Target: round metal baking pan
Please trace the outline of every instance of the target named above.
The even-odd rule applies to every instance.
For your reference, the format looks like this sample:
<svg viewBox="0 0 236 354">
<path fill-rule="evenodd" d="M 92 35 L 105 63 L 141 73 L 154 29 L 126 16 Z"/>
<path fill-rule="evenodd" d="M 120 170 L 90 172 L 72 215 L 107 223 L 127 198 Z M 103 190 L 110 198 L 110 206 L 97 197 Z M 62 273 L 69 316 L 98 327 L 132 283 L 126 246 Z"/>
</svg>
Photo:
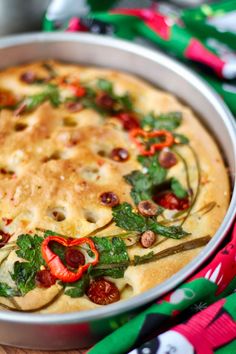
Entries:
<svg viewBox="0 0 236 354">
<path fill-rule="evenodd" d="M 193 108 L 218 142 L 231 173 L 232 187 L 232 198 L 228 211 L 221 225 L 215 235 L 209 243 L 194 260 L 176 274 L 161 284 L 146 292 L 131 299 L 93 310 L 62 314 L 49 315 L 31 314 L 0 311 L 0 343 L 14 346 L 39 349 L 62 349 L 81 348 L 89 346 L 120 324 L 127 320 L 145 306 L 176 286 L 194 272 L 206 259 L 210 257 L 220 243 L 224 238 L 232 223 L 235 215 L 236 197 L 235 179 L 236 161 L 236 128 L 232 115 L 219 97 L 196 75 L 179 63 L 159 52 L 150 50 L 127 42 L 105 37 L 85 34 L 47 33 L 31 34 L 8 37 L 0 40 L 0 68 L 35 60 L 51 58 L 88 65 L 110 67 L 126 71 L 139 76 L 159 87 L 172 93 Z"/>
</svg>

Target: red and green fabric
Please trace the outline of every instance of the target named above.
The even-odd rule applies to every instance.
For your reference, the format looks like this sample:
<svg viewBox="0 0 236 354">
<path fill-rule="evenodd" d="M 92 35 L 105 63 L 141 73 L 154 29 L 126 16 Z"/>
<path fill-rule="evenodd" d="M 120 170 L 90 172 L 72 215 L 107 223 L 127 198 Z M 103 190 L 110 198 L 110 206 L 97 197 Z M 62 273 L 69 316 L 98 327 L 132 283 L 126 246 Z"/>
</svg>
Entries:
<svg viewBox="0 0 236 354">
<path fill-rule="evenodd" d="M 182 12 L 181 18 L 184 23 L 189 30 L 200 38 L 205 39 L 211 37 L 216 38 L 223 43 L 225 43 L 234 50 L 236 50 L 236 27 L 234 23 L 234 31 L 230 30 L 234 18 L 236 23 L 236 0 L 228 0 L 224 1 L 219 1 L 215 3 L 211 4 L 203 4 L 199 7 L 191 9 L 187 9 Z M 227 25 L 229 20 L 231 25 Z M 219 23 L 221 28 L 218 27 Z"/>
<path fill-rule="evenodd" d="M 131 354 L 165 354 L 169 353 L 182 354 L 208 354 L 212 353 L 223 354 L 236 353 L 236 227 L 235 225 L 231 241 L 201 270 L 187 281 L 132 319 L 127 319 L 127 323 L 123 325 L 94 346 L 88 354 L 117 354 L 126 353 L 132 350 Z M 172 55 L 174 55 L 199 73 L 223 98 L 233 113 L 236 115 L 236 91 L 235 87 L 236 67 L 233 50 L 236 49 L 236 41 L 232 42 L 235 34 L 228 32 L 226 38 L 214 28 L 208 31 L 212 26 L 205 22 L 212 16 L 222 15 L 236 9 L 236 0 L 228 0 L 211 5 L 203 5 L 198 9 L 184 11 L 180 19 L 174 19 L 165 16 L 158 12 L 155 7 L 147 9 L 117 9 L 109 11 L 99 8 L 90 13 L 88 17 L 114 26 L 114 35 L 132 41 L 139 37 L 145 38 Z M 80 31 L 84 30 L 78 17 L 64 23 L 60 30 Z M 55 24 L 45 21 L 44 30 L 56 30 Z M 213 46 L 210 42 L 211 36 L 220 42 Z M 226 44 L 228 48 L 227 55 L 223 55 L 226 51 Z M 203 24 L 202 30 L 198 28 Z M 97 4 L 96 0 L 90 0 Z"/>
<path fill-rule="evenodd" d="M 116 9 L 106 13 L 91 13 L 92 18 L 97 19 L 112 24 L 116 25 L 116 35 L 128 39 L 130 31 L 126 33 L 127 29 L 132 28 L 133 35 L 145 37 L 166 50 L 171 50 L 178 58 L 192 60 L 211 67 L 220 77 L 224 77 L 223 69 L 225 64 L 226 63 L 211 50 L 210 50 L 196 38 L 191 35 L 184 27 L 151 8 L 152 9 Z"/>
<path fill-rule="evenodd" d="M 221 354 L 230 354 L 236 352 L 236 236 L 236 224 L 232 233 L 232 239 L 222 250 L 218 252 L 213 260 L 206 266 L 186 282 L 154 304 L 137 316 L 95 345 L 88 353 L 91 354 L 105 354 L 103 353 L 116 354 L 126 353 L 132 348 L 140 348 L 130 352 L 133 354 L 143 353 L 158 354 L 169 353 L 167 348 L 173 348 L 171 353 L 181 354 L 182 353 L 210 354 L 214 353 Z M 156 336 L 149 342 L 144 342 L 154 332 L 162 333 Z M 180 320 L 180 324 L 172 326 L 172 323 Z M 195 311 L 199 311 L 196 315 L 191 316 Z"/>
<path fill-rule="evenodd" d="M 236 115 L 236 95 L 235 84 L 230 79 L 236 78 L 236 52 L 235 55 L 235 60 L 233 60 L 234 54 L 231 49 L 224 44 L 217 42 L 214 48 L 207 38 L 201 40 L 194 36 L 181 22 L 179 23 L 167 17 L 152 9 L 116 9 L 109 12 L 97 13 L 89 14 L 93 18 L 114 25 L 116 36 L 126 39 L 131 40 L 137 37 L 142 37 L 156 44 L 167 52 L 175 56 L 184 61 L 187 65 L 195 63 L 195 69 L 221 96 L 234 114 Z M 215 75 L 209 74 L 210 69 Z"/>
<path fill-rule="evenodd" d="M 236 2 L 233 0 L 222 1 L 218 4 L 208 5 L 204 5 L 196 9 L 183 11 L 179 19 L 165 16 L 156 10 L 156 5 L 149 8 L 136 8 L 130 9 L 122 8 L 108 9 L 115 5 L 116 1 L 107 0 L 103 3 L 90 0 L 91 10 L 87 17 L 88 18 L 101 21 L 114 27 L 114 35 L 120 38 L 133 41 L 137 37 L 141 37 L 155 44 L 170 54 L 175 56 L 191 67 L 195 64 L 195 70 L 220 94 L 231 109 L 232 113 L 236 115 L 236 92 L 235 88 L 236 70 L 236 53 L 233 53 L 233 49 L 236 49 L 232 43 L 236 43 L 232 38 L 236 39 L 236 34 L 227 32 L 225 37 L 213 35 L 221 32 L 214 28 L 214 31 L 208 31 L 209 24 L 205 21 L 213 16 L 222 16 L 236 10 Z M 89 28 L 83 27 L 82 19 L 76 18 L 71 18 L 70 20 L 66 19 L 64 23 L 60 26 L 59 30 L 74 31 L 89 31 Z M 43 26 L 45 31 L 51 31 L 58 30 L 56 21 L 52 21 L 48 20 L 46 15 Z M 199 30 L 202 25 L 205 30 Z M 106 7 L 107 11 L 101 11 L 105 9 Z"/>
<path fill-rule="evenodd" d="M 217 92 L 228 106 L 234 115 L 235 117 L 236 115 L 236 88 L 235 83 L 228 80 L 222 80 L 215 78 L 212 76 L 205 73 L 199 73 Z"/>
</svg>

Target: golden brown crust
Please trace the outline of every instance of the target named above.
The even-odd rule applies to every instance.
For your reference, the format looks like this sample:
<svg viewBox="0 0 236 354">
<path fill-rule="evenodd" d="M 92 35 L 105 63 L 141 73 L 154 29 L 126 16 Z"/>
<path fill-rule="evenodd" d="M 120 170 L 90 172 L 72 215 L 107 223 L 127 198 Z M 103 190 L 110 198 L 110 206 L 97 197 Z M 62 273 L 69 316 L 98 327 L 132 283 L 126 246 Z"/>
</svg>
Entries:
<svg viewBox="0 0 236 354">
<path fill-rule="evenodd" d="M 98 196 L 103 192 L 114 191 L 122 201 L 132 202 L 130 195 L 130 187 L 124 180 L 122 176 L 140 167 L 136 160 L 137 152 L 134 146 L 129 142 L 128 134 L 121 129 L 121 125 L 114 119 L 103 120 L 99 114 L 88 108 L 76 113 L 68 113 L 65 107 L 53 108 L 47 101 L 31 113 L 18 117 L 8 110 L 2 110 L 0 114 L 0 168 L 15 172 L 13 176 L 0 175 L 0 225 L 3 230 L 13 234 L 12 240 L 22 233 L 33 232 L 38 228 L 48 229 L 75 237 L 85 236 L 108 223 L 112 218 L 111 209 L 100 204 Z M 214 140 L 189 108 L 185 106 L 170 94 L 159 90 L 142 81 L 127 74 L 109 70 L 81 67 L 53 62 L 56 71 L 61 75 L 70 74 L 84 82 L 92 83 L 98 78 L 106 78 L 112 81 L 116 92 L 120 94 L 128 91 L 134 99 L 136 109 L 144 113 L 152 111 L 159 113 L 180 110 L 183 114 L 183 123 L 177 132 L 187 135 L 199 158 L 202 174 L 200 193 L 191 215 L 183 226 L 191 235 L 182 240 L 167 239 L 152 250 L 156 252 L 188 240 L 208 235 L 213 236 L 220 224 L 226 212 L 230 196 L 228 176 L 219 150 Z M 126 270 L 124 279 L 113 280 L 122 291 L 122 298 L 130 297 L 157 285 L 177 272 L 202 250 L 198 248 L 184 253 L 173 255 L 158 261 L 136 267 L 130 267 Z M 47 75 L 40 62 L 8 69 L 0 73 L 0 88 L 9 89 L 19 97 L 41 92 L 40 85 L 27 85 L 19 80 L 20 73 L 31 70 L 42 76 Z M 42 306 L 60 291 L 60 287 L 56 285 L 47 290 L 38 288 L 32 291 L 22 298 L 14 298 L 20 307 L 26 310 Z M 85 297 L 75 299 L 62 295 L 49 307 L 40 312 L 51 313 L 90 309 L 98 307 Z M 184 146 L 177 148 L 189 163 L 191 183 L 195 191 L 197 187 L 196 162 L 190 149 Z M 13 250 L 0 268 L 1 281 L 12 282 L 9 273 L 17 256 Z M 114 147 L 124 147 L 130 152 L 130 159 L 124 163 L 115 162 L 107 156 Z M 168 172 L 170 176 L 177 176 L 182 183 L 186 184 L 183 169 L 183 164 L 180 162 Z M 207 214 L 203 215 L 195 212 L 207 204 L 214 201 L 217 205 Z M 54 210 L 62 212 L 65 216 L 65 220 L 58 222 L 51 217 Z M 137 247 L 130 251 L 130 255 L 148 253 L 145 249 Z M 116 232 L 117 228 L 113 225 L 102 231 L 103 236 Z M 16 127 L 19 121 L 27 126 L 24 130 L 18 132 Z M 14 219 L 10 225 L 5 225 L 1 218 Z M 65 122 L 69 119 L 74 121 L 74 126 L 68 126 Z M 9 300 L 1 299 L 1 303 L 9 304 Z"/>
</svg>

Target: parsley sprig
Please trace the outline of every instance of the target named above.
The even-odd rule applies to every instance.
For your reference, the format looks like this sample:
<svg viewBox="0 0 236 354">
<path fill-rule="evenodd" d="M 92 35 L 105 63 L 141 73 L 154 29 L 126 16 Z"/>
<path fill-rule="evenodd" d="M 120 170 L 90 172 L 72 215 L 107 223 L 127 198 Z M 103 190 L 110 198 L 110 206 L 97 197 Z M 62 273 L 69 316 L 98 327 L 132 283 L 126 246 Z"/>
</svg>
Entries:
<svg viewBox="0 0 236 354">
<path fill-rule="evenodd" d="M 12 288 L 7 284 L 3 282 L 1 283 L 0 284 L 0 297 L 6 297 L 6 298 L 15 296 L 19 295 L 19 292 L 16 290 L 18 289 Z"/>
<path fill-rule="evenodd" d="M 16 252 L 17 255 L 25 261 L 22 262 L 18 261 L 14 263 L 13 272 L 11 275 L 12 278 L 15 282 L 17 287 L 22 297 L 31 290 L 35 288 L 36 284 L 35 283 L 35 278 L 37 271 L 39 271 L 41 266 L 44 266 L 45 264 L 41 254 L 41 246 L 43 241 L 43 237 L 36 235 L 32 236 L 28 234 L 21 234 L 18 238 L 16 243 L 19 249 Z"/>
<path fill-rule="evenodd" d="M 60 94 L 58 89 L 56 85 L 52 84 L 47 84 L 42 92 L 26 97 L 24 101 L 23 102 L 26 106 L 25 110 L 27 111 L 31 111 L 35 109 L 40 105 L 46 101 L 48 101 L 53 105 L 51 106 L 57 107 L 61 103 Z"/>
<path fill-rule="evenodd" d="M 133 103 L 131 97 L 129 93 L 126 93 L 122 95 L 119 95 L 115 93 L 113 85 L 111 81 L 101 78 L 97 80 L 97 88 L 102 91 L 108 94 L 115 102 L 117 106 L 116 109 L 117 110 L 132 111 L 133 109 Z"/>
<path fill-rule="evenodd" d="M 166 178 L 167 174 L 167 170 L 161 167 L 158 161 L 158 156 L 156 153 L 155 155 L 146 157 L 144 156 L 138 156 L 138 160 L 143 166 L 147 170 L 144 172 L 137 170 L 132 172 L 128 175 L 124 176 L 125 180 L 132 186 L 131 192 L 131 196 L 135 204 L 137 204 L 143 200 L 151 199 L 154 190 L 156 186 L 164 182 Z"/>
<path fill-rule="evenodd" d="M 90 268 L 86 274 L 79 280 L 73 283 L 60 283 L 63 293 L 73 298 L 81 297 L 85 294 L 90 282 L 90 279 L 94 277 L 107 276 L 115 278 L 120 278 L 124 276 L 124 273 L 128 266 L 137 266 L 146 263 L 152 262 L 157 260 L 174 254 L 179 253 L 203 246 L 210 240 L 210 236 L 206 236 L 193 240 L 187 241 L 156 253 L 152 251 L 141 256 L 135 254 L 133 258 L 130 258 L 127 252 L 127 247 L 121 237 L 96 237 L 92 237 L 100 254 L 100 260 L 98 265 Z M 24 261 L 21 262 L 17 261 L 14 265 L 14 272 L 12 277 L 16 285 L 14 288 L 5 283 L 0 283 L 0 297 L 24 296 L 29 291 L 36 287 L 34 279 L 36 270 L 42 262 L 39 246 L 45 236 L 42 237 L 37 235 L 32 236 L 27 234 L 19 236 L 18 249 L 18 253 Z M 131 216 L 129 223 L 131 229 L 133 225 L 137 225 L 138 218 L 134 221 Z M 143 220 L 141 220 L 139 215 L 139 221 L 138 225 L 144 230 L 145 228 Z M 128 206 L 128 214 L 133 213 Z M 174 228 L 168 228 L 173 231 Z"/>
<path fill-rule="evenodd" d="M 185 231 L 179 226 L 169 226 L 169 227 L 162 225 L 156 221 L 156 219 L 152 217 L 145 217 L 137 213 L 132 210 L 132 206 L 128 203 L 125 202 L 113 208 L 113 218 L 117 226 L 125 230 L 130 231 L 136 231 L 140 233 L 150 230 L 160 235 L 171 238 L 179 239 L 185 236 L 189 235 L 189 233 Z"/>
<path fill-rule="evenodd" d="M 167 130 L 172 131 L 179 127 L 182 121 L 182 116 L 181 112 L 171 112 L 160 114 L 158 115 L 153 112 L 152 112 L 148 114 L 142 119 L 141 124 L 142 128 L 150 130 Z"/>
<path fill-rule="evenodd" d="M 181 112 L 173 112 L 163 113 L 158 115 L 153 112 L 150 113 L 146 115 L 145 115 L 141 121 L 141 125 L 143 129 L 148 130 L 167 130 L 172 132 L 175 138 L 175 141 L 179 144 L 189 144 L 189 140 L 185 135 L 178 133 L 177 134 L 174 130 L 178 128 L 181 124 L 183 119 L 182 114 Z"/>
</svg>

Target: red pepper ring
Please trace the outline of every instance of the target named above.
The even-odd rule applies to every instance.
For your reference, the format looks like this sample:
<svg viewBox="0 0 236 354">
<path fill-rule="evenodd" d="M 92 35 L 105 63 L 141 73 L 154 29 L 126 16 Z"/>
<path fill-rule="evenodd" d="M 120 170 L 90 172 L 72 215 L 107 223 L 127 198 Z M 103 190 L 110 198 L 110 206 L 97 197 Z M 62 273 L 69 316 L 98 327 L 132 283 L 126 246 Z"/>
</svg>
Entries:
<svg viewBox="0 0 236 354">
<path fill-rule="evenodd" d="M 72 90 L 73 94 L 77 97 L 84 97 L 86 93 L 86 89 L 78 84 L 74 83 L 76 84 L 70 84 L 69 83 L 68 88 Z"/>
<path fill-rule="evenodd" d="M 80 85 L 79 81 L 75 81 L 69 82 L 66 81 L 66 77 L 63 77 L 59 79 L 58 84 L 63 87 L 68 88 L 73 92 L 74 96 L 79 97 L 84 97 L 86 94 L 86 89 L 82 86 Z"/>
<path fill-rule="evenodd" d="M 174 138 L 171 132 L 170 132 L 166 130 L 158 130 L 150 132 L 140 129 L 135 129 L 131 130 L 129 135 L 131 140 L 135 143 L 139 150 L 141 154 L 145 156 L 149 156 L 154 155 L 156 150 L 161 150 L 162 148 L 171 146 L 174 142 Z M 151 145 L 149 149 L 146 149 L 144 144 L 138 140 L 137 141 L 137 137 L 149 138 L 160 137 L 164 137 L 165 139 L 163 142 L 155 143 Z"/>
<path fill-rule="evenodd" d="M 95 246 L 93 241 L 89 238 L 84 237 L 79 239 L 69 239 L 59 236 L 49 236 L 43 241 L 41 251 L 42 249 L 42 256 L 47 264 L 50 270 L 52 275 L 53 275 L 58 279 L 64 282 L 74 282 L 80 279 L 85 271 L 89 268 L 90 265 L 96 265 L 98 262 L 99 254 Z M 78 270 L 75 272 L 70 271 L 62 262 L 59 257 L 59 256 L 54 253 L 49 247 L 49 242 L 54 241 L 66 247 L 70 247 L 77 246 L 83 244 L 88 244 L 95 256 L 94 260 L 82 266 L 79 266 Z"/>
<path fill-rule="evenodd" d="M 13 94 L 9 91 L 0 91 L 0 106 L 5 106 L 3 107 L 7 106 L 5 107 L 14 106 L 16 104 L 16 100 Z"/>
</svg>

